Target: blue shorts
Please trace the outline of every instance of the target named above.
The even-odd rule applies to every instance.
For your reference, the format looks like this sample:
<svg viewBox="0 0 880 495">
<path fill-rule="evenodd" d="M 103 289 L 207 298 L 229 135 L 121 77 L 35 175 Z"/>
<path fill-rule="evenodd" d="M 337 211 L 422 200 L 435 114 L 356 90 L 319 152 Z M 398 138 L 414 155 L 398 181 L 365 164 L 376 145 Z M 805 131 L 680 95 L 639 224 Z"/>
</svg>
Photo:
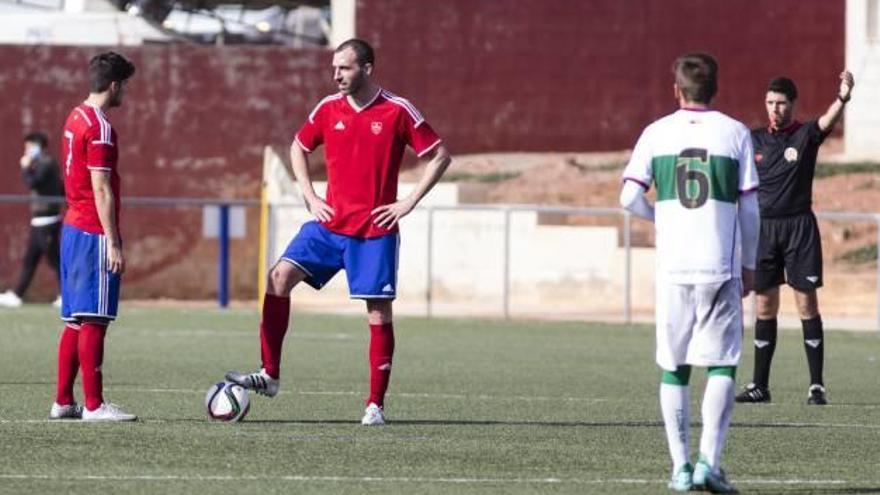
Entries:
<svg viewBox="0 0 880 495">
<path fill-rule="evenodd" d="M 106 236 L 85 232 L 66 223 L 62 229 L 60 258 L 62 307 L 61 318 L 66 321 L 74 321 L 89 317 L 96 318 L 115 319 L 117 314 L 120 289 L 120 275 L 107 271 Z"/>
<path fill-rule="evenodd" d="M 399 234 L 395 233 L 375 238 L 364 239 L 337 234 L 332 232 L 316 221 L 311 221 L 304 224 L 285 250 L 281 259 L 290 262 L 302 270 L 307 276 L 304 282 L 316 289 L 323 287 L 339 270 L 344 269 L 347 275 L 350 297 L 358 299 L 392 299 L 396 298 L 397 273 L 399 254 Z"/>
</svg>

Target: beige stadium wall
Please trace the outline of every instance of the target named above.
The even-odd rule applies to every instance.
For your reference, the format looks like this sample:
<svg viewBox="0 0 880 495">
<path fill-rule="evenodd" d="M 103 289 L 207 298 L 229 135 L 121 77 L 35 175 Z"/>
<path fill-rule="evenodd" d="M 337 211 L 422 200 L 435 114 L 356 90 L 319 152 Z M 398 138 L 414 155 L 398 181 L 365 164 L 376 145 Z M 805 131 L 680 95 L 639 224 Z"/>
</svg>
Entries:
<svg viewBox="0 0 880 495">
<path fill-rule="evenodd" d="M 621 320 L 624 312 L 625 252 L 619 242 L 618 228 L 598 227 L 539 225 L 535 212 L 515 212 L 510 221 L 509 308 L 511 316 L 577 318 Z M 504 316 L 504 215 L 503 211 L 438 210 L 433 213 L 433 232 L 431 236 L 431 302 L 434 315 L 465 315 Z M 401 245 L 396 311 L 408 314 L 426 314 L 428 283 L 428 212 L 420 208 L 401 221 Z M 363 303 L 349 300 L 345 274 L 341 273 L 319 292 L 303 284 L 293 290 L 294 306 L 302 309 L 356 312 L 363 310 Z M 272 212 L 269 259 L 277 259 L 299 227 L 312 217 L 300 206 L 274 206 Z M 634 312 L 648 317 L 653 307 L 653 249 L 634 249 L 632 261 L 635 283 L 633 287 Z M 423 206 L 452 206 L 448 200 L 457 198 L 457 185 L 441 183 L 424 201 Z M 413 185 L 401 184 L 402 194 Z M 326 185 L 321 183 L 316 188 L 320 195 Z"/>
<path fill-rule="evenodd" d="M 846 155 L 848 159 L 859 159 L 880 160 L 880 82 L 880 3 L 876 0 L 846 0 L 846 66 L 855 73 L 856 83 L 852 103 L 847 106 L 845 117 L 847 127 L 844 136 Z"/>
</svg>

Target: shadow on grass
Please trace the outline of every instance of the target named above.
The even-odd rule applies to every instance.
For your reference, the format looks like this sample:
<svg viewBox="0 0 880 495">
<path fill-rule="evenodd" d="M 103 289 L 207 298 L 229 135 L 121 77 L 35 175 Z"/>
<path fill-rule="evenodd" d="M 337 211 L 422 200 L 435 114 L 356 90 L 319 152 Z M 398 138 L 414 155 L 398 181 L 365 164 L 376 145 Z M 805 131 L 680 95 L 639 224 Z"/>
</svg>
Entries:
<svg viewBox="0 0 880 495">
<path fill-rule="evenodd" d="M 411 420 L 402 419 L 398 420 L 388 420 L 388 425 L 423 426 L 525 426 L 548 427 L 645 427 L 649 428 L 662 427 L 664 423 L 655 421 L 601 422 L 584 422 L 580 421 L 564 422 L 524 421 L 478 420 L 447 420 L 437 419 Z M 278 424 L 329 425 L 351 425 L 359 423 L 350 419 L 317 419 L 313 420 L 309 419 L 279 419 L 275 420 L 244 420 L 248 423 L 259 424 Z"/>
</svg>

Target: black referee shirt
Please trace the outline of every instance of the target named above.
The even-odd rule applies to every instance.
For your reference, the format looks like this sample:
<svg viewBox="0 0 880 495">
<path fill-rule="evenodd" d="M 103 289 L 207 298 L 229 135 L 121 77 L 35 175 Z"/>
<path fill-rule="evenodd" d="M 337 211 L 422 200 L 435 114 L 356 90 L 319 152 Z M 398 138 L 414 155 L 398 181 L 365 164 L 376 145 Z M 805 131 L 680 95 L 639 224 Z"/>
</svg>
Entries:
<svg viewBox="0 0 880 495">
<path fill-rule="evenodd" d="M 816 120 L 801 124 L 796 121 L 783 130 L 771 132 L 767 127 L 751 130 L 755 154 L 755 160 L 760 181 L 758 191 L 761 218 L 776 218 L 795 215 L 811 211 L 812 186 L 818 150 L 827 135 L 820 130 Z"/>
</svg>

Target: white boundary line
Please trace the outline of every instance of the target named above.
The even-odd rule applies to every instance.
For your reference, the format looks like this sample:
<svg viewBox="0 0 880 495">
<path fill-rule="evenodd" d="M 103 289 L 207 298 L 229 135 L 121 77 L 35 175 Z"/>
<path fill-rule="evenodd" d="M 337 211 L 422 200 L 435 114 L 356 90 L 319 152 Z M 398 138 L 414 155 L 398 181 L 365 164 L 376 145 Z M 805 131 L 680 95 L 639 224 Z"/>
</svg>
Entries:
<svg viewBox="0 0 880 495">
<path fill-rule="evenodd" d="M 558 478 L 487 478 L 465 477 L 400 477 L 316 476 L 302 475 L 268 476 L 196 475 L 48 475 L 35 474 L 0 474 L 0 479 L 9 480 L 54 480 L 67 482 L 74 481 L 280 481 L 303 482 L 338 482 L 409 483 L 487 484 L 570 484 L 593 485 L 637 485 L 664 484 L 667 480 L 659 479 L 619 478 L 599 479 Z M 845 480 L 775 479 L 748 479 L 738 480 L 734 479 L 733 482 L 744 485 L 844 485 L 850 483 Z"/>
</svg>

